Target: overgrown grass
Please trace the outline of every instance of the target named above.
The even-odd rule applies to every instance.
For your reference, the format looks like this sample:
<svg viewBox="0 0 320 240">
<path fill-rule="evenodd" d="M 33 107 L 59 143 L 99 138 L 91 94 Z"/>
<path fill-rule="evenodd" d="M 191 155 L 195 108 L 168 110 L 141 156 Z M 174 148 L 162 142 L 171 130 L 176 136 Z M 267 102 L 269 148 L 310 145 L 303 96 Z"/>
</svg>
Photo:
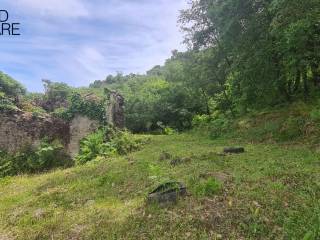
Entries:
<svg viewBox="0 0 320 240">
<path fill-rule="evenodd" d="M 253 144 L 226 139 L 211 140 L 204 134 L 195 131 L 193 133 L 165 136 L 151 136 L 151 142 L 142 150 L 125 156 L 106 159 L 99 157 L 94 161 L 82 166 L 40 175 L 11 177 L 0 179 L 0 239 L 304 239 L 319 239 L 320 223 L 320 169 L 319 154 L 303 145 Z M 180 200 L 177 205 L 164 208 L 145 205 L 147 193 L 159 184 L 169 180 L 183 181 L 186 185 L 189 193 L 185 200 Z M 246 148 L 246 153 L 238 155 L 219 155 L 224 146 L 241 145 Z M 182 159 L 190 159 L 173 166 L 170 161 L 159 158 L 164 151 Z"/>
</svg>

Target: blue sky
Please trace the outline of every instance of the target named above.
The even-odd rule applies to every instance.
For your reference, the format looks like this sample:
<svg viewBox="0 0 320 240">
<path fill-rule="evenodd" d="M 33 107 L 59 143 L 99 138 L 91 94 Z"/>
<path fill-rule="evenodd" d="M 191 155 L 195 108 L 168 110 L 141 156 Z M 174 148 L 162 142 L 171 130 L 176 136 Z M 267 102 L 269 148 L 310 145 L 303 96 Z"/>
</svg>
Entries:
<svg viewBox="0 0 320 240">
<path fill-rule="evenodd" d="M 182 35 L 177 24 L 177 18 L 180 10 L 187 7 L 187 0 L 0 0 L 0 9 L 7 9 L 10 15 L 9 22 L 21 22 L 21 36 L 0 36 L 0 71 L 4 71 L 25 85 L 29 91 L 43 91 L 41 78 L 65 82 L 73 86 L 85 86 L 97 79 L 103 79 L 109 74 L 114 74 L 118 71 L 125 73 L 143 73 L 158 64 L 163 64 L 165 59 L 169 58 L 172 49 L 184 50 L 186 46 L 182 44 Z"/>
</svg>

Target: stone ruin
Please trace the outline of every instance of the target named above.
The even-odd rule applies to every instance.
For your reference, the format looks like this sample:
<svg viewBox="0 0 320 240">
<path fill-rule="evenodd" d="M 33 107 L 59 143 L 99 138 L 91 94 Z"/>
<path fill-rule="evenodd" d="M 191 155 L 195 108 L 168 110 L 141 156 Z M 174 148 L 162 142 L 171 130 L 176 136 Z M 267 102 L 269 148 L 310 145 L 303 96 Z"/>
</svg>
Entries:
<svg viewBox="0 0 320 240">
<path fill-rule="evenodd" d="M 110 91 L 109 96 L 109 101 L 106 107 L 106 115 L 107 123 L 114 127 L 119 128 L 121 129 L 125 127 L 124 108 L 124 100 L 123 96 L 118 93 L 114 91 Z"/>
<path fill-rule="evenodd" d="M 27 145 L 32 145 L 36 146 L 41 142 L 39 141 L 45 137 L 49 139 L 59 139 L 64 146 L 68 145 L 70 138 L 70 129 L 68 124 L 64 121 L 58 118 L 54 118 L 47 114 L 42 116 L 36 116 L 28 112 L 24 112 L 20 110 L 16 109 L 17 110 L 0 111 L 0 150 L 5 150 L 6 152 L 13 153 L 18 152 L 22 148 Z"/>
<path fill-rule="evenodd" d="M 98 121 L 90 119 L 88 117 L 80 115 L 76 115 L 72 121 L 67 122 L 47 114 L 41 116 L 37 116 L 29 112 L 25 112 L 18 110 L 0 111 L 0 150 L 15 154 L 25 146 L 29 145 L 38 146 L 41 140 L 45 137 L 50 140 L 59 139 L 71 157 L 75 157 L 78 153 L 80 148 L 80 142 L 82 139 L 98 129 L 101 125 Z M 117 128 L 124 128 L 124 98 L 119 94 L 113 91 L 109 95 L 109 100 L 106 106 L 106 115 L 107 123 Z"/>
</svg>

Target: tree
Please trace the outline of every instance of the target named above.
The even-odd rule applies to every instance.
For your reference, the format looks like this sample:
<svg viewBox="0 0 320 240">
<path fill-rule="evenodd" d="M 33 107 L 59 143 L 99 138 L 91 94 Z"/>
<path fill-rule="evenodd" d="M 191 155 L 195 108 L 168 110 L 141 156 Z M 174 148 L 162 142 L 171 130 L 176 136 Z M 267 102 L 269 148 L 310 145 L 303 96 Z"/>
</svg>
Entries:
<svg viewBox="0 0 320 240">
<path fill-rule="evenodd" d="M 181 27 L 186 33 L 185 40 L 193 50 L 207 51 L 212 49 L 210 69 L 211 73 L 205 77 L 224 85 L 216 95 L 227 96 L 223 100 L 236 107 L 238 111 L 277 104 L 286 101 L 291 101 L 294 97 L 298 97 L 301 92 L 305 98 L 311 95 L 311 79 L 314 86 L 319 86 L 319 16 L 320 2 L 315 0 L 306 1 L 292 0 L 195 0 L 190 3 L 190 9 L 182 11 L 180 18 Z"/>
<path fill-rule="evenodd" d="M 12 98 L 18 97 L 19 95 L 23 95 L 26 93 L 26 89 L 17 81 L 8 75 L 0 71 L 0 92 L 4 93 L 7 97 Z"/>
</svg>

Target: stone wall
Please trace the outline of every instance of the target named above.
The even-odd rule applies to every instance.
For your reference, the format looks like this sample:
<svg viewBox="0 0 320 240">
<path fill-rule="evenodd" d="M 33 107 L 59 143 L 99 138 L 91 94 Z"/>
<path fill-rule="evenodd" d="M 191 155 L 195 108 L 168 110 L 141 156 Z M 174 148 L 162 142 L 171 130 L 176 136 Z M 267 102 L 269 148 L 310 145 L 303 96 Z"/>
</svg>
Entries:
<svg viewBox="0 0 320 240">
<path fill-rule="evenodd" d="M 43 138 L 46 137 L 50 140 L 58 139 L 66 146 L 68 145 L 70 137 L 69 124 L 63 120 L 46 115 L 39 117 L 34 116 L 32 113 L 28 113 L 18 110 L 11 111 L 4 111 L 0 113 L 0 150 L 4 150 L 10 153 L 14 153 L 18 151 L 22 148 L 27 145 L 38 145 Z"/>
<path fill-rule="evenodd" d="M 4 111 L 0 112 L 0 149 L 10 153 L 15 153 L 27 145 L 33 145 L 37 146 L 44 137 L 46 137 L 50 140 L 59 139 L 72 158 L 78 154 L 80 147 L 80 142 L 82 139 L 98 129 L 100 125 L 98 121 L 92 120 L 87 117 L 78 115 L 69 123 L 58 118 L 54 118 L 47 114 L 40 116 L 35 116 L 31 113 L 18 110 L 13 110 L 9 111 Z M 109 102 L 106 107 L 107 120 L 110 125 L 119 128 L 124 128 L 124 98 L 119 94 L 112 91 L 110 94 Z"/>
<path fill-rule="evenodd" d="M 99 128 L 99 122 L 94 120 L 89 119 L 88 117 L 77 115 L 72 121 L 70 124 L 70 142 L 68 146 L 68 151 L 71 157 L 75 157 L 79 152 L 80 148 L 80 142 L 83 138 L 87 136 Z"/>
<path fill-rule="evenodd" d="M 118 93 L 114 91 L 111 91 L 109 94 L 109 101 L 107 106 L 106 107 L 106 116 L 108 124 L 121 129 L 125 127 L 124 107 L 124 98 Z"/>
</svg>

